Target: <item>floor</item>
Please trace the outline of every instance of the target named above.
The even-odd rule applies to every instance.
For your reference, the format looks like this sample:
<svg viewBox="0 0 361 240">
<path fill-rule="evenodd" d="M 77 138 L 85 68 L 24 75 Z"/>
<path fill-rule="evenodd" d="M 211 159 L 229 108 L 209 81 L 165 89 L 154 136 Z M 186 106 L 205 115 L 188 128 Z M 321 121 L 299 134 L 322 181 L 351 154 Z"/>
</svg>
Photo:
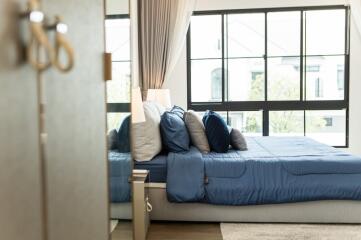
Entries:
<svg viewBox="0 0 361 240">
<path fill-rule="evenodd" d="M 251 240 L 339 240 L 361 240 L 361 224 L 354 225 L 350 224 L 269 224 L 227 224 L 222 226 L 225 239 L 234 240 L 244 239 Z M 152 221 L 148 234 L 147 240 L 222 240 L 221 227 L 220 223 L 194 223 L 172 222 L 158 222 Z M 128 221 L 120 221 L 112 234 L 112 240 L 132 240 L 132 223 Z"/>
<path fill-rule="evenodd" d="M 222 240 L 222 236 L 219 223 L 182 223 L 156 222 L 152 222 L 148 233 L 147 240 Z M 118 225 L 112 234 L 112 240 L 132 240 L 132 227 L 131 222 L 119 222 Z"/>
</svg>

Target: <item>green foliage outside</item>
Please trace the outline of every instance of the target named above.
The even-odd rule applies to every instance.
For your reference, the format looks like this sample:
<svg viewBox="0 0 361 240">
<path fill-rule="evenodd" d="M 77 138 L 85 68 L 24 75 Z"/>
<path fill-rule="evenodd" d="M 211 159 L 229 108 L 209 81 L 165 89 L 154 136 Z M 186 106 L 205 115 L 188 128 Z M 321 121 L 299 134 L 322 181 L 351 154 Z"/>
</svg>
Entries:
<svg viewBox="0 0 361 240">
<path fill-rule="evenodd" d="M 272 111 L 270 115 L 269 123 L 270 129 L 273 133 L 299 133 L 303 134 L 304 129 L 303 118 L 303 112 L 297 111 Z M 291 80 L 296 78 L 292 78 L 292 74 L 295 74 L 294 70 L 293 72 L 285 72 L 282 74 L 275 74 L 269 77 L 277 80 L 270 81 L 268 87 L 270 89 L 268 97 L 274 100 L 295 100 L 299 99 L 299 82 Z M 264 99 L 264 75 L 259 75 L 251 82 L 251 87 L 250 100 L 253 101 Z M 307 120 L 307 130 L 311 132 L 326 126 L 326 122 L 323 118 L 316 116 L 310 116 Z M 261 132 L 261 127 L 257 119 L 256 114 L 247 114 L 246 125 L 246 132 Z"/>
</svg>

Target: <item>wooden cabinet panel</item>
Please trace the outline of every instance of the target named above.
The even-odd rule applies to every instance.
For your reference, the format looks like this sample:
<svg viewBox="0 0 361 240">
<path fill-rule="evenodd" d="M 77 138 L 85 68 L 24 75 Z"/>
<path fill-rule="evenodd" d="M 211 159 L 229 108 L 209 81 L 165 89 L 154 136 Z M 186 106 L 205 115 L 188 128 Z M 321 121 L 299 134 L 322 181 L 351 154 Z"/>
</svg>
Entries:
<svg viewBox="0 0 361 240">
<path fill-rule="evenodd" d="M 21 63 L 18 58 L 20 51 L 18 39 L 25 37 L 17 32 L 19 30 L 18 13 L 17 7 L 26 7 L 25 0 L 1 0 L 0 5 L 0 239 L 23 240 L 40 240 L 44 239 L 42 198 L 41 167 L 39 135 L 37 73 L 27 64 Z"/>
<path fill-rule="evenodd" d="M 48 224 L 48 240 L 103 240 L 108 239 L 109 224 L 107 163 L 106 140 L 106 120 L 105 83 L 103 79 L 104 27 L 104 5 L 103 0 L 42 0 L 44 12 L 49 16 L 60 15 L 68 26 L 67 38 L 75 50 L 75 64 L 73 70 L 68 73 L 61 73 L 55 69 L 51 69 L 44 74 L 45 86 L 45 110 L 46 114 L 45 123 L 45 129 L 47 134 L 46 153 L 46 164 Z"/>
</svg>

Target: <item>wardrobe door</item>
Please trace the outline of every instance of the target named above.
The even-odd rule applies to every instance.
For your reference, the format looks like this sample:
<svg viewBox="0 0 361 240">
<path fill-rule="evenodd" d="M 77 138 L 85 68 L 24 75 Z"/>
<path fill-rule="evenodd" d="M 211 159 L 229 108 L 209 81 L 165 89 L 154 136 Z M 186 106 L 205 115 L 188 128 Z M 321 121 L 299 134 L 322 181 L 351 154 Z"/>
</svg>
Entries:
<svg viewBox="0 0 361 240">
<path fill-rule="evenodd" d="M 69 73 L 61 73 L 55 67 L 44 73 L 45 93 L 45 130 L 47 134 L 46 153 L 46 175 L 48 230 L 48 240 L 104 240 L 109 238 L 109 220 L 106 133 L 105 83 L 103 79 L 104 25 L 104 0 L 42 0 L 44 12 L 49 16 L 60 15 L 68 27 L 67 37 L 74 50 L 74 67 Z"/>
<path fill-rule="evenodd" d="M 19 240 L 43 240 L 43 224 L 41 170 L 39 134 L 37 75 L 35 71 L 27 64 L 23 60 L 20 55 L 21 51 L 17 40 L 26 36 L 21 35 L 28 29 L 19 27 L 18 11 L 17 6 L 26 7 L 25 0 L 0 0 L 0 7 L 0 128 L 0 239 Z"/>
</svg>

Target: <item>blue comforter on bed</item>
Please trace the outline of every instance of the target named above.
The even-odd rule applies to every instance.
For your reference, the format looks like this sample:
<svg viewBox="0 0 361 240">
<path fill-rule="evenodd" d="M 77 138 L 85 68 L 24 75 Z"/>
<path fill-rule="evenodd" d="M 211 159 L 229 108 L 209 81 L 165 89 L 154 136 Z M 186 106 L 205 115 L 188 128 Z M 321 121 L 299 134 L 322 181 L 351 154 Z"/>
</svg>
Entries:
<svg viewBox="0 0 361 240">
<path fill-rule="evenodd" d="M 129 177 L 130 177 L 132 169 L 132 159 L 130 153 L 123 153 L 116 151 L 108 151 L 109 169 L 110 194 L 111 202 L 116 203 L 125 202 L 129 202 L 131 198 L 130 191 Z"/>
<path fill-rule="evenodd" d="M 181 153 L 169 153 L 167 161 L 167 193 L 169 201 L 176 202 L 203 202 L 226 205 L 241 205 L 264 204 L 307 201 L 333 199 L 361 200 L 361 158 L 352 155 L 304 137 L 257 137 L 253 138 L 247 138 L 249 151 L 237 151 L 231 150 L 227 153 L 216 153 L 202 154 L 194 147 L 189 152 Z"/>
</svg>

